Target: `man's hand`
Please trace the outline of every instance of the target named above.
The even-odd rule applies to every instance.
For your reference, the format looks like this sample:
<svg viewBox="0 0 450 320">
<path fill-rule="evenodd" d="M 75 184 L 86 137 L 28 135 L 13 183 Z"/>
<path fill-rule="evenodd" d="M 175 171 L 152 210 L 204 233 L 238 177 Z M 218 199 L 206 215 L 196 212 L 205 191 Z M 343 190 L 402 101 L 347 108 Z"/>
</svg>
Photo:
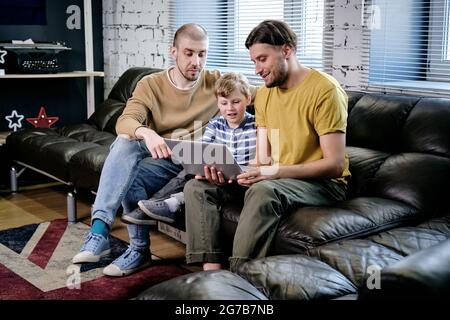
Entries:
<svg viewBox="0 0 450 320">
<path fill-rule="evenodd" d="M 155 131 L 145 127 L 141 127 L 136 130 L 135 134 L 137 138 L 144 140 L 147 147 L 153 159 L 160 159 L 167 158 L 171 157 L 172 153 L 170 149 L 166 144 L 163 138 L 156 133 Z"/>
<path fill-rule="evenodd" d="M 265 180 L 271 180 L 278 179 L 278 175 L 280 167 L 278 166 L 261 166 L 263 167 L 253 168 L 237 176 L 237 183 L 243 186 L 249 187 L 253 184 Z"/>
<path fill-rule="evenodd" d="M 212 167 L 204 166 L 204 176 L 197 175 L 196 174 L 195 179 L 200 180 L 207 180 L 212 184 L 214 184 L 220 186 L 226 185 L 227 183 L 230 184 L 234 181 L 230 179 L 227 182 L 225 179 L 222 172 L 216 170 L 216 168 Z"/>
</svg>

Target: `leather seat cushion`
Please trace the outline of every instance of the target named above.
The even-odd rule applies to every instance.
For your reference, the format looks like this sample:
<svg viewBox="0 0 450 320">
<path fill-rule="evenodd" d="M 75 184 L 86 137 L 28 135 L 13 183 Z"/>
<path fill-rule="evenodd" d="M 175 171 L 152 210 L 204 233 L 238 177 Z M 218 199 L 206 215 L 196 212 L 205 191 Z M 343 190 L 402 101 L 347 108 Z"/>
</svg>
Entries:
<svg viewBox="0 0 450 320">
<path fill-rule="evenodd" d="M 136 300 L 171 300 L 175 299 L 180 300 L 268 300 L 265 296 L 244 279 L 235 274 L 225 270 L 217 270 L 198 273 L 193 273 L 178 277 L 161 283 L 146 290 L 137 296 Z"/>
<path fill-rule="evenodd" d="M 109 146 L 97 145 L 91 148 L 83 150 L 72 157 L 68 167 L 71 174 L 70 178 L 76 188 L 83 188 L 94 191 L 97 190 L 101 171 L 105 160 L 109 152 Z"/>
<path fill-rule="evenodd" d="M 102 145 L 108 146 L 115 140 L 116 136 L 108 132 L 103 131 L 99 131 L 93 126 L 86 124 L 80 124 L 78 125 L 66 126 L 60 129 L 59 133 L 63 136 L 66 136 L 81 142 L 90 142 Z"/>
<path fill-rule="evenodd" d="M 265 294 L 271 300 L 304 300 L 327 299 L 354 293 L 357 288 L 343 275 L 325 263 L 315 258 L 302 255 L 282 255 L 264 258 L 263 260 L 253 260 L 245 263 L 238 268 L 238 274 L 254 285 L 259 290 Z"/>
<path fill-rule="evenodd" d="M 395 227 L 400 226 L 412 221 L 417 221 L 417 210 L 400 202 L 380 198 L 360 197 L 339 203 L 332 207 L 304 207 L 289 215 L 281 222 L 276 238 L 274 251 L 287 253 L 291 252 L 303 252 L 312 248 L 345 238 L 353 238 L 365 236 Z"/>
<path fill-rule="evenodd" d="M 417 153 L 401 153 L 389 157 L 381 166 L 374 177 L 367 183 L 369 184 L 367 193 L 378 197 L 401 201 L 420 210 L 420 211 L 425 212 L 431 216 L 442 212 L 448 208 L 448 198 L 450 187 L 450 159 L 443 157 L 434 155 Z"/>
<path fill-rule="evenodd" d="M 39 153 L 35 156 L 38 162 L 37 167 L 44 171 L 53 175 L 67 182 L 70 181 L 69 166 L 69 162 L 72 156 L 83 150 L 97 146 L 93 143 L 81 142 L 68 138 L 64 138 L 67 140 L 57 143 L 53 143 L 42 146 Z"/>
<path fill-rule="evenodd" d="M 406 256 L 435 245 L 440 242 L 450 238 L 450 214 L 445 217 L 433 219 L 431 222 L 426 222 L 414 227 L 406 227 L 398 228 L 372 236 L 366 239 L 350 239 L 328 244 L 308 251 L 310 255 L 318 258 L 332 267 L 344 275 L 354 284 L 358 287 L 363 286 L 363 281 L 368 275 L 368 266 L 378 266 L 380 269 L 392 264 Z"/>
<path fill-rule="evenodd" d="M 353 238 L 366 236 L 398 226 L 404 225 L 420 219 L 415 208 L 394 200 L 371 197 L 359 197 L 339 203 L 331 207 L 308 207 L 300 208 L 282 218 L 274 243 L 272 254 L 302 253 L 312 248 L 345 238 Z M 225 245 L 232 242 L 241 210 L 239 203 L 232 203 L 225 206 L 222 211 L 223 218 L 222 227 L 227 240 L 223 241 Z"/>
</svg>

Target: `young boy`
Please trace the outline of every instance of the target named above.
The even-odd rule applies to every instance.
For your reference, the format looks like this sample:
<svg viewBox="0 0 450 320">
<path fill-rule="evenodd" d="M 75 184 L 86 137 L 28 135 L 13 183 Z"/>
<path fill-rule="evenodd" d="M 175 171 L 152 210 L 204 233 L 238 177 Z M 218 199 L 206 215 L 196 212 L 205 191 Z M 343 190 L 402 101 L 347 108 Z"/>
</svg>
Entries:
<svg viewBox="0 0 450 320">
<path fill-rule="evenodd" d="M 246 165 L 250 160 L 254 158 L 256 150 L 256 128 L 254 116 L 246 112 L 246 108 L 251 102 L 252 95 L 250 90 L 250 86 L 246 78 L 242 75 L 238 73 L 227 73 L 217 80 L 215 87 L 215 93 L 219 110 L 221 115 L 211 119 L 202 138 L 202 141 L 226 144 L 235 158 L 237 163 L 241 165 Z M 159 191 L 149 200 L 142 200 L 138 202 L 139 208 L 152 219 L 173 223 L 177 212 L 179 211 L 184 203 L 184 194 L 182 191 L 186 182 L 194 176 L 186 174 L 183 170 L 178 176 L 174 178 L 164 187 Z M 129 217 L 126 215 L 121 218 L 125 222 L 139 223 L 136 220 L 128 221 Z"/>
</svg>

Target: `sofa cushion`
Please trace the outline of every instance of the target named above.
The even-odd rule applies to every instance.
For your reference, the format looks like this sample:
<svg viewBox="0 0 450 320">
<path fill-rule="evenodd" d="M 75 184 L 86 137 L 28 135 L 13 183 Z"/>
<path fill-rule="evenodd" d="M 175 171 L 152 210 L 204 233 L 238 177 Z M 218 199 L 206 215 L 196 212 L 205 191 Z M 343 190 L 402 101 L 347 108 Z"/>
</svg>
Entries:
<svg viewBox="0 0 450 320">
<path fill-rule="evenodd" d="M 423 98 L 417 104 L 411 112 L 402 130 L 402 149 L 406 152 L 414 152 L 427 153 L 450 158 L 450 127 L 449 123 L 450 115 L 449 99 L 427 98 Z"/>
<path fill-rule="evenodd" d="M 428 248 L 440 242 L 450 238 L 450 233 L 446 232 L 450 226 L 450 214 L 443 218 L 434 219 L 430 222 L 422 223 L 415 227 L 407 227 L 397 228 L 366 239 L 353 239 L 332 243 L 313 249 L 308 252 L 310 256 L 316 257 L 329 265 L 344 275 L 354 284 L 358 287 L 363 286 L 370 270 L 369 267 L 374 266 L 381 269 L 403 259 L 403 257 Z"/>
<path fill-rule="evenodd" d="M 338 203 L 331 207 L 306 207 L 298 209 L 294 213 L 289 215 L 281 222 L 277 233 L 273 251 L 276 253 L 303 252 L 320 245 L 346 238 L 355 238 L 369 235 L 401 225 L 418 219 L 417 214 L 417 210 L 409 206 L 399 202 L 380 198 L 360 197 Z"/>
<path fill-rule="evenodd" d="M 103 130 L 113 134 L 115 134 L 115 124 L 118 118 L 122 113 L 125 106 L 124 102 L 111 99 L 105 100 L 88 120 L 88 123 L 95 125 L 98 130 Z M 113 123 L 113 131 L 111 131 L 111 123 Z"/>
<path fill-rule="evenodd" d="M 449 237 L 450 233 L 443 233 L 438 230 L 433 230 L 428 228 L 424 228 L 420 227 L 403 227 L 384 232 L 381 234 L 374 235 L 367 238 L 371 241 L 398 253 L 403 256 L 407 256 L 416 252 L 424 248 L 427 248 L 447 239 Z M 410 240 L 414 238 L 414 242 Z"/>
<path fill-rule="evenodd" d="M 108 95 L 108 99 L 110 99 L 126 103 L 129 98 L 131 97 L 137 82 L 141 80 L 145 76 L 152 73 L 161 71 L 161 69 L 156 69 L 140 67 L 129 68 L 126 72 L 124 72 L 115 84 Z"/>
<path fill-rule="evenodd" d="M 307 300 L 332 298 L 349 294 L 354 293 L 357 289 L 348 279 L 325 263 L 315 258 L 302 255 L 286 255 L 269 257 L 264 259 L 250 261 L 244 264 L 238 269 L 238 273 L 271 300 Z"/>
<path fill-rule="evenodd" d="M 76 140 L 66 137 L 58 135 L 54 131 L 44 130 L 38 130 L 40 131 L 27 132 L 22 135 L 15 136 L 8 140 L 8 147 L 10 151 L 14 153 L 14 160 L 22 162 L 37 169 L 45 172 L 65 182 L 69 182 L 68 163 L 71 157 L 76 153 L 84 149 L 92 147 L 95 144 L 87 143 L 82 143 Z"/>
<path fill-rule="evenodd" d="M 427 154 L 415 153 L 404 153 L 390 156 L 381 166 L 374 177 L 369 183 L 368 190 L 368 194 L 376 196 L 403 202 L 418 209 L 422 212 L 431 216 L 443 211 L 448 207 L 448 198 L 450 187 L 450 159 L 444 157 Z"/>
<path fill-rule="evenodd" d="M 137 300 L 268 300 L 265 296 L 245 280 L 237 275 L 225 270 L 220 270 L 216 271 L 207 271 L 199 273 L 189 274 L 175 278 L 152 287 L 146 290 L 136 297 Z"/>
<path fill-rule="evenodd" d="M 360 98 L 349 113 L 347 129 L 347 145 L 368 148 L 391 153 L 400 150 L 402 129 L 411 110 L 420 98 L 418 97 L 412 97 L 376 94 L 368 94 Z"/>
<path fill-rule="evenodd" d="M 382 270 L 378 290 L 371 290 L 366 286 L 362 286 L 358 299 L 394 299 L 400 297 L 403 299 L 416 299 L 419 297 L 429 299 L 444 299 L 441 301 L 449 301 L 450 295 L 450 239 L 439 243 L 425 250 L 421 250 L 394 264 L 387 267 Z"/>
<path fill-rule="evenodd" d="M 32 128 L 34 129 L 21 130 L 7 136 L 7 147 L 12 148 L 15 152 L 18 147 L 19 147 L 21 142 L 26 140 L 32 137 L 39 136 L 48 136 L 49 138 L 52 136 L 57 136 L 60 134 L 55 130 L 57 129 L 39 128 Z"/>
<path fill-rule="evenodd" d="M 139 81 L 145 76 L 154 72 L 160 71 L 159 69 L 155 69 L 139 67 L 131 68 L 124 72 L 112 88 L 107 98 L 95 111 L 88 120 L 88 123 L 95 126 L 99 131 L 106 131 L 112 134 L 116 135 L 115 126 L 117 119 L 121 114 L 125 106 L 128 99 L 132 94 L 138 81 Z"/>
<path fill-rule="evenodd" d="M 97 146 L 93 143 L 80 142 L 66 137 L 65 140 L 45 145 L 40 148 L 40 152 L 35 155 L 37 163 L 38 163 L 37 168 L 53 175 L 67 182 L 70 182 L 69 162 L 73 155 L 83 150 Z M 33 162 L 28 159 L 27 163 Z"/>
<path fill-rule="evenodd" d="M 70 178 L 73 184 L 77 188 L 81 188 L 96 191 L 98 187 L 101 172 L 105 160 L 109 152 L 109 146 L 96 146 L 79 152 L 72 157 L 69 163 Z"/>
<path fill-rule="evenodd" d="M 364 95 L 364 93 L 356 91 L 347 91 L 348 101 L 348 113 L 350 113 L 355 105 Z"/>
<path fill-rule="evenodd" d="M 448 294 L 450 286 L 448 279 L 448 247 L 450 236 L 450 214 L 413 226 L 397 228 L 365 239 L 352 239 L 331 243 L 314 249 L 309 252 L 310 256 L 299 254 L 267 257 L 248 261 L 239 266 L 237 271 L 241 279 L 227 271 L 200 272 L 183 276 L 164 282 L 145 291 L 139 298 L 158 299 L 228 299 L 248 299 L 248 295 L 257 296 L 253 289 L 257 289 L 269 299 L 290 299 L 299 300 L 353 298 L 362 289 L 366 291 L 371 275 L 382 270 L 394 277 L 400 278 L 401 282 L 395 281 L 392 285 L 407 282 L 406 287 L 415 288 L 416 297 L 427 297 L 428 292 L 434 293 L 438 292 Z M 427 281 L 430 269 L 434 276 Z M 413 263 L 408 262 L 406 256 L 411 257 Z M 416 288 L 427 288 L 424 293 Z M 369 293 L 377 295 L 376 290 Z M 386 289 L 397 289 L 391 286 Z M 409 270 L 405 275 L 404 270 Z"/>
<path fill-rule="evenodd" d="M 347 147 L 347 152 L 350 162 L 350 171 L 352 175 L 348 187 L 348 199 L 366 194 L 368 185 L 384 162 L 390 155 L 390 154 L 383 152 L 365 148 L 355 147 Z"/>
<path fill-rule="evenodd" d="M 300 300 L 323 299 L 334 299 L 345 296 L 349 297 L 362 288 L 366 289 L 370 274 L 386 267 L 400 265 L 406 256 L 421 252 L 427 249 L 446 242 L 450 237 L 450 214 L 418 225 L 414 227 L 405 227 L 397 228 L 363 239 L 349 239 L 327 244 L 309 251 L 310 256 L 302 255 L 293 255 L 273 256 L 249 261 L 238 267 L 238 273 L 262 292 L 270 299 L 291 299 Z M 448 288 L 449 284 L 440 284 Z"/>
</svg>

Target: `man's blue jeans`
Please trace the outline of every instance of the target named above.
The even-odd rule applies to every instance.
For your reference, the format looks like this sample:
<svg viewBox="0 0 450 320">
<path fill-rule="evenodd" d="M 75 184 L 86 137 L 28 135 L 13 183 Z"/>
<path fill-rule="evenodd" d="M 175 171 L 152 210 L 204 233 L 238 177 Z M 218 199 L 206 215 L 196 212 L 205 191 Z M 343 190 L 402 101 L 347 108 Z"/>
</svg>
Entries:
<svg viewBox="0 0 450 320">
<path fill-rule="evenodd" d="M 109 154 L 105 161 L 102 171 L 96 198 L 93 206 L 92 219 L 100 219 L 106 223 L 111 230 L 118 209 L 122 204 L 124 212 L 128 213 L 137 208 L 137 202 L 141 200 L 149 198 L 182 170 L 182 167 L 173 163 L 170 159 L 152 159 L 144 141 L 131 140 L 124 137 L 118 136 L 111 146 Z M 149 226 L 137 225 L 128 225 L 128 230 L 130 238 L 130 245 L 139 251 L 147 250 L 150 244 Z"/>
</svg>

